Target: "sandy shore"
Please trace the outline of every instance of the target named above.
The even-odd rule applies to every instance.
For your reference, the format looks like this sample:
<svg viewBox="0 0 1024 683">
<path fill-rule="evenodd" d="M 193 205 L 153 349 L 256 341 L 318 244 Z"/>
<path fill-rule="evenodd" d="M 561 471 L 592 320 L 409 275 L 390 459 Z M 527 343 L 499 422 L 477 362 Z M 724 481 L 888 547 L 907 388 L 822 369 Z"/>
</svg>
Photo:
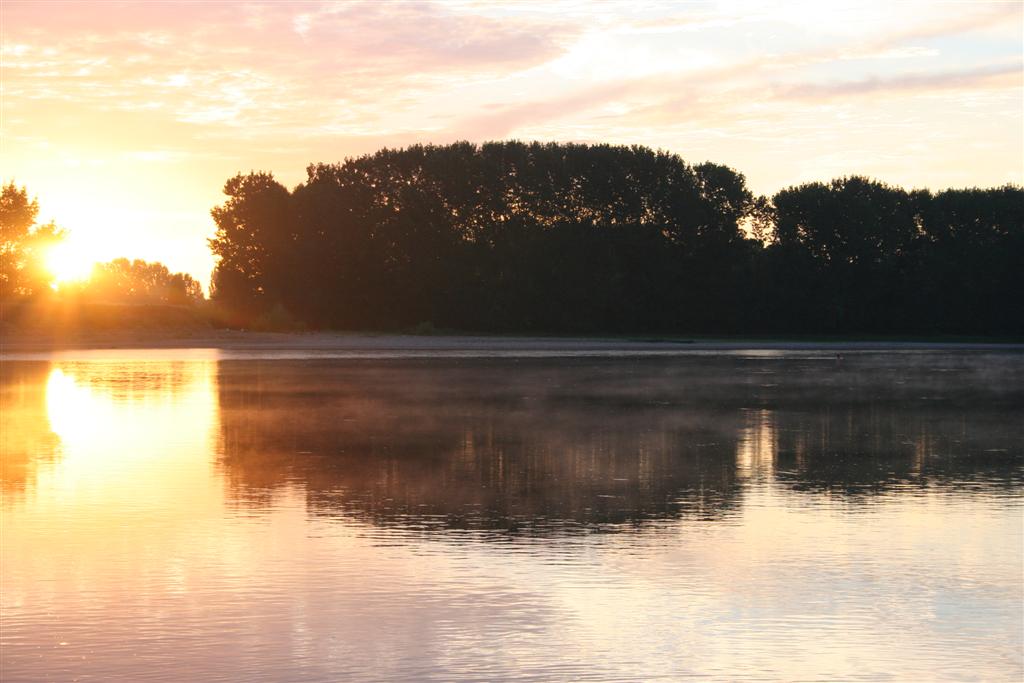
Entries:
<svg viewBox="0 0 1024 683">
<path fill-rule="evenodd" d="M 223 330 L 169 335 L 134 333 L 110 333 L 69 338 L 22 335 L 6 335 L 0 341 L 0 354 L 75 350 L 214 349 L 244 352 L 265 352 L 286 351 L 320 353 L 341 352 L 511 352 L 515 351 L 568 353 L 579 352 L 668 352 L 728 350 L 953 350 L 957 349 L 1024 350 L 1024 343 L 967 342 L 959 341 L 915 341 L 869 340 L 841 341 L 746 339 L 688 339 L 684 337 L 653 337 L 647 336 L 604 338 L 598 337 L 460 336 L 427 336 L 361 333 L 273 333 Z"/>
</svg>

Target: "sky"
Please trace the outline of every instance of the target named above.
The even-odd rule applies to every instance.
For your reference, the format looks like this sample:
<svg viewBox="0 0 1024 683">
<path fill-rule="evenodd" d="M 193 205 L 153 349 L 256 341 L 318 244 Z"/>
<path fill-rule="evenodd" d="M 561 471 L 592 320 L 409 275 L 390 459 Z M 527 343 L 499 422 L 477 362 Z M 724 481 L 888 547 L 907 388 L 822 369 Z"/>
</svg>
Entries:
<svg viewBox="0 0 1024 683">
<path fill-rule="evenodd" d="M 74 258 L 104 260 L 120 256 L 157 260 L 206 282 L 214 262 L 205 243 L 215 229 L 209 210 L 223 201 L 222 184 L 238 172 L 266 169 L 291 188 L 302 181 L 309 163 L 334 162 L 389 146 L 508 139 L 639 144 L 670 151 L 695 164 L 709 159 L 744 172 L 753 192 L 769 194 L 792 184 L 860 173 L 911 189 L 1024 184 L 1024 2 L 823 2 L 650 2 L 599 0 L 400 2 L 62 2 L 1 0 L 0 5 L 0 179 L 23 185 L 40 200 L 40 217 L 66 227 Z"/>
</svg>

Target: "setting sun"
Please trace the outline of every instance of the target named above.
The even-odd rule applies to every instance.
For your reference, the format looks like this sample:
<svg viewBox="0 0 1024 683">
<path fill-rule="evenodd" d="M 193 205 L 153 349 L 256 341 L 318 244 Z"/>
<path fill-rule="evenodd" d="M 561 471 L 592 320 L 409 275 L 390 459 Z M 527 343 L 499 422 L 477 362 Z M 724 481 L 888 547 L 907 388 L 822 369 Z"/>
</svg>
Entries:
<svg viewBox="0 0 1024 683">
<path fill-rule="evenodd" d="M 96 260 L 85 254 L 71 243 L 66 242 L 53 246 L 46 255 L 46 267 L 55 277 L 57 284 L 86 280 L 91 276 Z"/>
</svg>

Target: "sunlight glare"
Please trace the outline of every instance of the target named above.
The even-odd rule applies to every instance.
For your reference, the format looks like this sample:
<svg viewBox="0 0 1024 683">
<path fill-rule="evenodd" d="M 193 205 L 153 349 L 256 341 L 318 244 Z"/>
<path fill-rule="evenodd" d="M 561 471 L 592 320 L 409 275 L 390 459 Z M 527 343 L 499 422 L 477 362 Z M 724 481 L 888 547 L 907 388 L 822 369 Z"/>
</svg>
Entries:
<svg viewBox="0 0 1024 683">
<path fill-rule="evenodd" d="M 94 259 L 67 242 L 63 242 L 52 247 L 46 255 L 46 267 L 55 278 L 58 284 L 62 283 L 87 280 L 91 276 L 96 263 Z"/>
<path fill-rule="evenodd" d="M 219 506 L 221 498 L 220 483 L 206 479 L 208 449 L 217 420 L 216 365 L 209 362 L 153 361 L 142 363 L 93 362 L 61 364 L 52 368 L 46 383 L 46 411 L 50 429 L 60 440 L 60 459 L 39 473 L 38 486 L 58 493 L 64 507 L 89 506 L 117 501 L 139 511 L 159 509 L 169 515 L 194 515 L 199 509 Z M 190 506 L 179 506 L 182 491 L 188 491 Z M 104 518 L 98 529 L 105 532 L 115 521 Z M 187 433 L 181 430 L 180 424 L 191 425 Z"/>
</svg>

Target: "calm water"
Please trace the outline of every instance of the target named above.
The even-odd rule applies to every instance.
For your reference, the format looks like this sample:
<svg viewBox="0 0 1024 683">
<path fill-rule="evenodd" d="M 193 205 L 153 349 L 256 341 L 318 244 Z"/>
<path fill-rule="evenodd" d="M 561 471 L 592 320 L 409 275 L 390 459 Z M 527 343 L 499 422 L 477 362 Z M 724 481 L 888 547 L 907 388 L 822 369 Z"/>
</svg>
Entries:
<svg viewBox="0 0 1024 683">
<path fill-rule="evenodd" d="M 582 357 L 508 354 L 500 358 L 411 358 L 239 357 L 200 351 L 62 354 L 45 360 L 8 360 L 0 366 L 2 385 L 2 672 L 3 682 L 57 680 L 179 681 L 574 680 L 935 680 L 1020 681 L 1024 671 L 1024 357 L 1011 351 L 847 353 L 781 352 Z"/>
</svg>

